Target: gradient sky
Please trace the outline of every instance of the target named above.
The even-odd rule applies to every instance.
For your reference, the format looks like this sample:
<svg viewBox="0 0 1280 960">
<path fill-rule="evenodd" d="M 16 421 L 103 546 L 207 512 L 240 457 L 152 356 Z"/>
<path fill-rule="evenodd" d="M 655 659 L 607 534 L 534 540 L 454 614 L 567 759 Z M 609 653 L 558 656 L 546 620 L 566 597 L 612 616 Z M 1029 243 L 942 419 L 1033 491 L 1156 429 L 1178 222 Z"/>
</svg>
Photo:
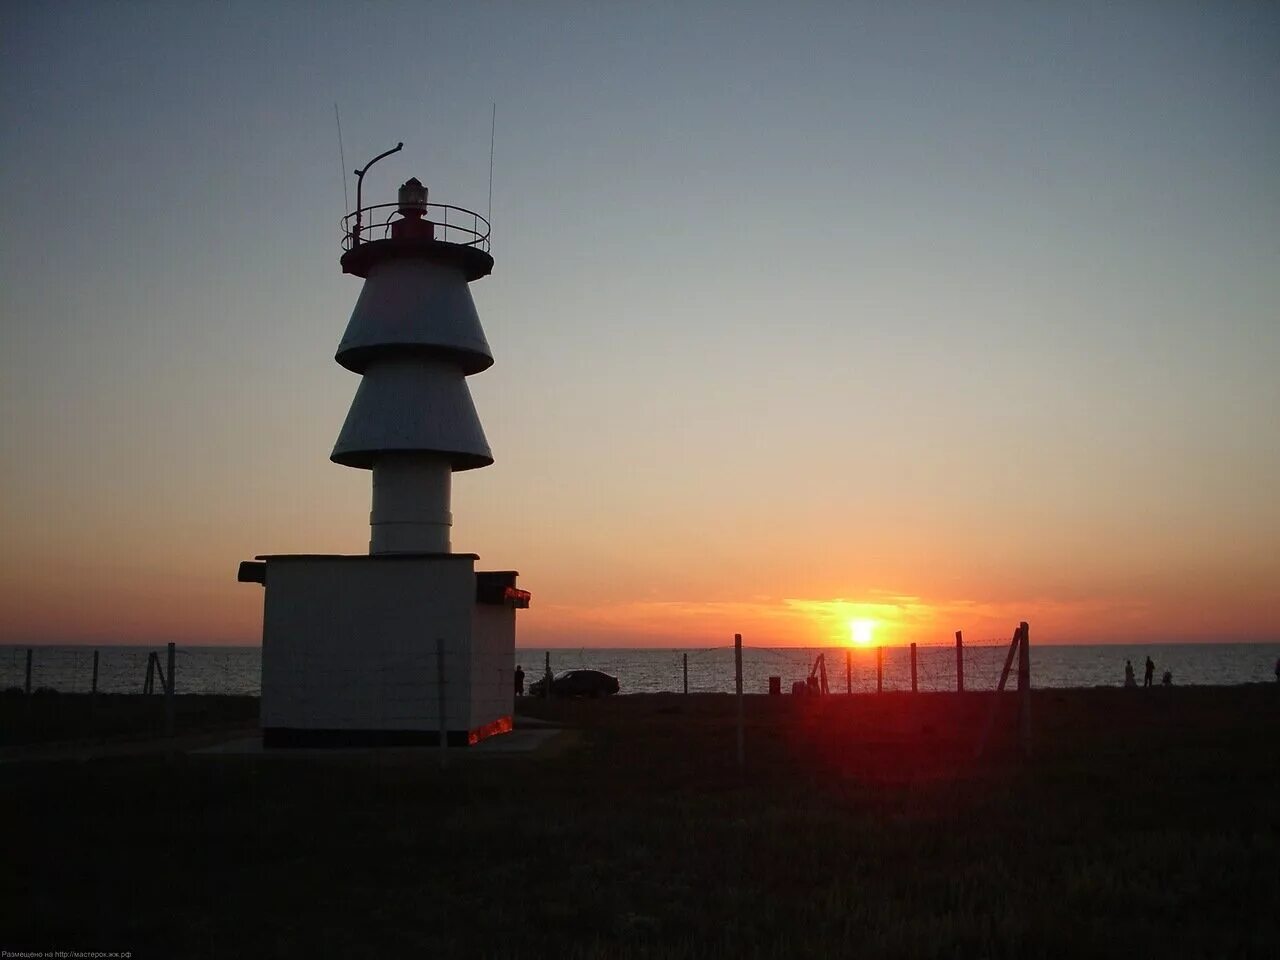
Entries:
<svg viewBox="0 0 1280 960">
<path fill-rule="evenodd" d="M 534 602 L 519 621 L 522 646 L 721 645 L 739 631 L 754 645 L 847 641 L 850 617 L 876 618 L 885 642 L 1004 637 L 1024 618 L 1039 642 L 1280 638 L 1280 5 L 1223 3 L 1063 4 L 80 4 L 7 2 L 0 11 L 4 258 L 0 262 L 2 423 L 0 642 L 258 642 L 262 590 L 234 582 L 237 562 L 265 552 L 366 552 L 369 475 L 326 459 L 359 380 L 331 360 L 360 286 L 338 268 L 343 192 L 333 103 L 340 104 L 348 170 L 403 139 L 406 148 L 370 174 L 366 197 L 383 201 L 411 174 L 429 183 L 432 199 L 486 210 L 491 102 L 497 102 L 493 275 L 472 287 L 497 364 L 469 381 L 497 463 L 455 479 L 453 549 L 480 553 L 482 569 L 518 568 Z"/>
</svg>

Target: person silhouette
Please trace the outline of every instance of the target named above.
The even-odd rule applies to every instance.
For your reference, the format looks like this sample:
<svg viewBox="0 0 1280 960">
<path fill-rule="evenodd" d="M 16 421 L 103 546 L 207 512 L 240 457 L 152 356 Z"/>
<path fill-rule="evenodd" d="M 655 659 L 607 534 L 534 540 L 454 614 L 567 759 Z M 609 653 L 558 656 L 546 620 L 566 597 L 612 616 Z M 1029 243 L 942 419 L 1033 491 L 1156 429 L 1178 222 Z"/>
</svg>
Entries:
<svg viewBox="0 0 1280 960">
<path fill-rule="evenodd" d="M 514 680 L 515 695 L 521 698 L 524 694 L 524 683 L 525 675 L 521 665 L 518 664 L 515 669 Z"/>
<path fill-rule="evenodd" d="M 1166 670 L 1163 674 L 1162 679 L 1162 686 L 1172 686 L 1172 673 L 1170 670 Z"/>
<path fill-rule="evenodd" d="M 1153 678 L 1155 670 L 1155 664 L 1148 654 L 1146 658 L 1144 674 L 1144 687 L 1151 687 L 1153 684 Z"/>
<path fill-rule="evenodd" d="M 1136 682 L 1133 667 L 1130 660 L 1126 660 L 1124 675 L 1124 687 L 1136 687 Z"/>
</svg>

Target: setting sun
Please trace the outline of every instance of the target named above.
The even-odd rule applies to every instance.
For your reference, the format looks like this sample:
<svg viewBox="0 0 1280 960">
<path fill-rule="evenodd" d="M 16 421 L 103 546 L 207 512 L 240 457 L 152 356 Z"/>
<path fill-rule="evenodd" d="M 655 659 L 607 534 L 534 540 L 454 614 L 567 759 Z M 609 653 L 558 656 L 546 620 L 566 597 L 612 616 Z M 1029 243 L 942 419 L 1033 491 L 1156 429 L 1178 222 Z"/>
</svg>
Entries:
<svg viewBox="0 0 1280 960">
<path fill-rule="evenodd" d="M 855 619 L 850 622 L 851 638 L 853 643 L 857 645 L 867 645 L 871 643 L 874 627 L 874 621 L 867 619 Z"/>
</svg>

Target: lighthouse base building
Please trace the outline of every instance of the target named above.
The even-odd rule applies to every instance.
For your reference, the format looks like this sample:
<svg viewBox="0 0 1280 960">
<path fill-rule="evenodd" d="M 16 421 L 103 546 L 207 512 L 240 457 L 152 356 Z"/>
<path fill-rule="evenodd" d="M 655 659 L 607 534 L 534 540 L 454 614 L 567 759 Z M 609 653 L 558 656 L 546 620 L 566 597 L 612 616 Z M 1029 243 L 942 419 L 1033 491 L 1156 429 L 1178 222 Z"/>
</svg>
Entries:
<svg viewBox="0 0 1280 960">
<path fill-rule="evenodd" d="M 462 208 L 427 203 L 427 189 L 414 178 L 401 185 L 397 203 L 361 207 L 359 187 L 368 168 L 395 147 L 358 171 L 357 208 L 345 221 L 343 271 L 365 282 L 334 359 L 362 379 L 329 459 L 372 474 L 369 555 L 266 555 L 240 564 L 239 580 L 264 586 L 261 723 L 265 746 L 352 746 L 472 743 L 512 728 L 516 610 L 530 604 L 513 571 L 477 571 L 475 554 L 450 552 L 452 474 L 488 466 L 493 460 L 465 380 L 493 363 L 468 285 L 492 272 L 486 219 Z"/>
<path fill-rule="evenodd" d="M 266 747 L 387 746 L 438 744 L 442 730 L 451 746 L 464 746 L 511 729 L 514 703 L 515 610 L 528 604 L 528 593 L 517 589 L 515 571 L 476 572 L 474 554 L 404 554 L 391 556 L 309 555 L 264 556 L 241 565 L 241 581 L 261 582 L 265 588 L 262 658 L 261 732 Z"/>
</svg>

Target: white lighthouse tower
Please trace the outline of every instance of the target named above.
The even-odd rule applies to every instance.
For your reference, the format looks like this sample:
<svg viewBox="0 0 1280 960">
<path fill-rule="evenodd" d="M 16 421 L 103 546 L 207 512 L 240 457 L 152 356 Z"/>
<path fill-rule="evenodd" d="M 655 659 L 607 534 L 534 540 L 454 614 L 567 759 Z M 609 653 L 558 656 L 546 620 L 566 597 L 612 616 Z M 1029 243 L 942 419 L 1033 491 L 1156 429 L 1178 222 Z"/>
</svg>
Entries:
<svg viewBox="0 0 1280 960">
<path fill-rule="evenodd" d="M 338 464 L 372 471 L 371 543 L 368 556 L 269 555 L 241 564 L 240 579 L 265 585 L 261 711 L 266 746 L 436 743 L 442 734 L 462 745 L 512 728 L 515 609 L 529 605 L 529 593 L 516 588 L 515 571 L 476 572 L 476 555 L 451 553 L 451 475 L 494 462 L 465 379 L 494 363 L 468 285 L 492 272 L 488 221 L 470 210 L 428 202 L 428 190 L 415 178 L 400 185 L 396 202 L 362 207 L 363 177 L 375 162 L 401 149 L 401 143 L 357 171 L 357 209 L 345 219 L 342 270 L 365 282 L 336 354 L 337 363 L 363 377 L 330 457 Z"/>
</svg>

